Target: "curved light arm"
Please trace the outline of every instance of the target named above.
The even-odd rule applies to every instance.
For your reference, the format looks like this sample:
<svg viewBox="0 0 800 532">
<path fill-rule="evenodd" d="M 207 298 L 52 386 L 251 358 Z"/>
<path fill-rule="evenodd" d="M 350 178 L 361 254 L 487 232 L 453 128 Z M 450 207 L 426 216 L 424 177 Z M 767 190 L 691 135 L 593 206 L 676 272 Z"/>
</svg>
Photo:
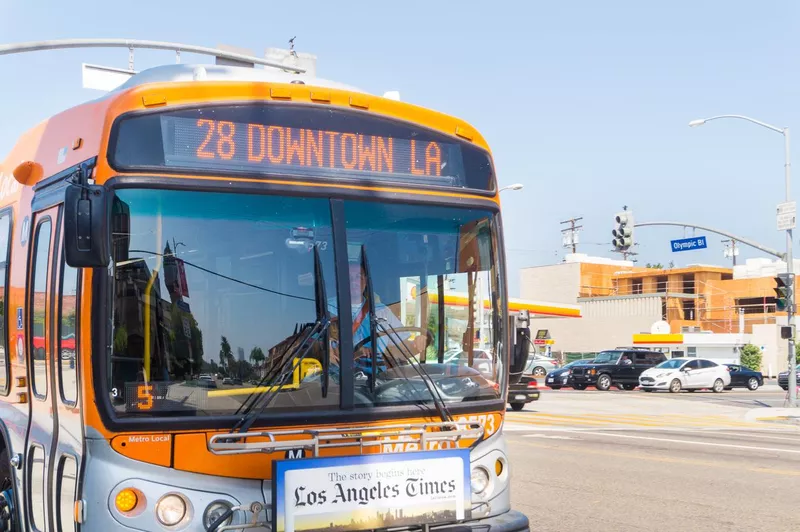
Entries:
<svg viewBox="0 0 800 532">
<path fill-rule="evenodd" d="M 523 184 L 518 183 L 510 185 L 500 188 L 498 192 L 501 192 L 505 190 L 520 190 L 525 187 L 524 186 Z"/>
<path fill-rule="evenodd" d="M 690 127 L 697 127 L 705 124 L 706 122 L 714 120 L 727 118 L 744 120 L 766 128 L 781 134 L 785 134 L 785 128 L 780 128 L 746 116 L 740 115 L 721 115 L 702 119 L 692 120 L 689 124 Z"/>
</svg>

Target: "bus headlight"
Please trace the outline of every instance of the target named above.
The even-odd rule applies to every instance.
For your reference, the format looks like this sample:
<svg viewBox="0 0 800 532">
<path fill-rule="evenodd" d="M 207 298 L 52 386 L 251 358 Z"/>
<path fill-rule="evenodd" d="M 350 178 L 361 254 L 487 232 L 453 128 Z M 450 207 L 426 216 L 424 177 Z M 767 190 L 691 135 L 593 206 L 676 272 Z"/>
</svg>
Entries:
<svg viewBox="0 0 800 532">
<path fill-rule="evenodd" d="M 481 494 L 488 488 L 490 481 L 489 472 L 484 468 L 479 466 L 473 468 L 471 474 L 471 488 L 473 493 L 477 494 Z"/>
<path fill-rule="evenodd" d="M 163 526 L 172 527 L 178 525 L 186 517 L 188 508 L 184 498 L 176 494 L 167 494 L 158 501 L 155 510 L 157 519 Z"/>
</svg>

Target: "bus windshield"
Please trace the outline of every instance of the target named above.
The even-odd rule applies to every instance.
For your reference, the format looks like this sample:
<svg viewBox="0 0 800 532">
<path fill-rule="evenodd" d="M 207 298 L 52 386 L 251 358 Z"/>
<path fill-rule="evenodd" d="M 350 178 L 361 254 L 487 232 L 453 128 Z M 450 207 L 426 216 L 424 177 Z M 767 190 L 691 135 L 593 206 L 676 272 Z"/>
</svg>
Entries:
<svg viewBox="0 0 800 532">
<path fill-rule="evenodd" d="M 113 209 L 113 325 L 108 374 L 109 397 L 118 416 L 206 416 L 238 414 L 255 395 L 270 396 L 264 412 L 339 409 L 341 395 L 340 356 L 353 352 L 353 394 L 356 407 L 434 404 L 429 384 L 445 403 L 501 399 L 504 354 L 499 351 L 502 321 L 498 319 L 500 286 L 495 213 L 478 209 L 344 200 L 343 227 L 347 242 L 335 250 L 330 199 L 166 190 L 117 189 Z M 297 349 L 317 319 L 316 282 L 323 282 L 331 321 L 324 334 L 312 335 L 309 349 Z M 340 294 L 350 293 L 353 345 L 344 351 L 339 334 Z M 337 290 L 335 257 L 347 256 L 349 285 Z M 320 275 L 315 275 L 313 246 L 319 251 Z M 375 336 L 369 318 L 371 310 L 376 317 Z M 292 359 L 301 351 L 307 356 L 301 361 Z"/>
</svg>

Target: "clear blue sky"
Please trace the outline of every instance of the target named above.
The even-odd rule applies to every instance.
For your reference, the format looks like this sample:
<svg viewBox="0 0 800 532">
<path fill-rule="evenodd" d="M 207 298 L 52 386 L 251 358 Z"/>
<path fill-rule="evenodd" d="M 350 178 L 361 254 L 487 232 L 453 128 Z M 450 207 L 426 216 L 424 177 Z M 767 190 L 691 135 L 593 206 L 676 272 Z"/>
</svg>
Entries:
<svg viewBox="0 0 800 532">
<path fill-rule="evenodd" d="M 501 184 L 525 183 L 524 191 L 503 193 L 511 294 L 517 295 L 519 267 L 556 262 L 563 256 L 559 220 L 583 215 L 580 251 L 608 256 L 612 215 L 626 203 L 640 221 L 671 219 L 717 226 L 783 250 L 784 236 L 775 229 L 774 205 L 784 199 L 782 137 L 741 121 L 716 121 L 696 130 L 686 127 L 689 119 L 726 113 L 746 114 L 780 126 L 796 126 L 796 190 L 800 190 L 800 33 L 798 26 L 799 3 L 792 1 L 611 1 L 505 2 L 359 1 L 355 2 L 157 1 L 116 2 L 88 1 L 0 0 L 0 43 L 73 37 L 120 37 L 165 40 L 212 46 L 225 43 L 261 52 L 268 46 L 283 46 L 295 34 L 297 50 L 318 54 L 318 74 L 377 93 L 397 89 L 405 100 L 464 118 L 483 132 L 492 147 Z M 57 111 L 98 95 L 80 88 L 80 62 L 127 67 L 126 49 L 61 51 L 0 57 L 0 124 L 0 154 L 5 155 L 20 132 Z M 668 239 L 685 236 L 682 228 L 636 230 L 641 262 L 723 263 L 721 239 L 711 236 L 709 251 L 671 254 Z M 174 61 L 171 52 L 136 51 L 136 69 Z M 184 63 L 209 59 L 184 54 Z M 760 255 L 743 248 L 741 258 Z"/>
</svg>

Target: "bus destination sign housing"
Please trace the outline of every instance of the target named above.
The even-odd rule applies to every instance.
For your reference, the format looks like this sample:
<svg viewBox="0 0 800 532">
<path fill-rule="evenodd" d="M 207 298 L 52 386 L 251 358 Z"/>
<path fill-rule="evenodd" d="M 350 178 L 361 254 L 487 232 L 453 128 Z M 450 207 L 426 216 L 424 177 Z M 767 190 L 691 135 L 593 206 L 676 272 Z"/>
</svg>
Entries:
<svg viewBox="0 0 800 532">
<path fill-rule="evenodd" d="M 115 124 L 109 149 L 109 161 L 117 170 L 158 169 L 172 172 L 285 176 L 319 179 L 338 179 L 472 189 L 487 192 L 494 191 L 494 178 L 489 154 L 470 143 L 408 123 L 351 111 L 310 106 L 262 103 L 250 105 L 202 107 L 155 113 L 125 115 Z"/>
</svg>

